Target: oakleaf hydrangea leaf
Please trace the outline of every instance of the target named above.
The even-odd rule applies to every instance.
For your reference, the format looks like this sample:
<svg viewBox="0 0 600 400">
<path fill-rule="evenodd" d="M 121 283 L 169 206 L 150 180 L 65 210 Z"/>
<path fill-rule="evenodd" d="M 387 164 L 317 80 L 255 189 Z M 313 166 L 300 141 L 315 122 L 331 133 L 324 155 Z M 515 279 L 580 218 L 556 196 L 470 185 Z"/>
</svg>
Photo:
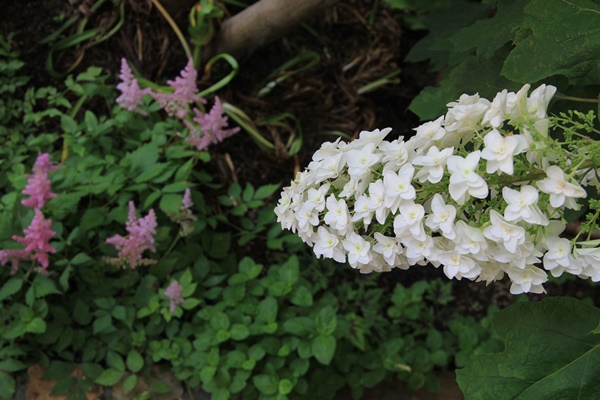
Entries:
<svg viewBox="0 0 600 400">
<path fill-rule="evenodd" d="M 535 82 L 554 75 L 564 75 L 574 84 L 597 83 L 600 76 L 600 8 L 597 2 L 590 0 L 532 0 L 524 7 L 525 21 L 525 29 L 529 34 L 518 41 L 505 62 L 502 74 L 511 80 L 519 82 Z"/>
<path fill-rule="evenodd" d="M 600 309 L 596 308 L 576 299 L 565 298 L 549 298 L 537 303 L 518 303 L 500 312 L 494 317 L 493 326 L 505 343 L 505 350 L 501 353 L 480 355 L 471 360 L 465 368 L 457 371 L 457 380 L 467 399 L 526 400 L 593 399 L 600 393 L 600 336 L 591 332 L 597 327 L 600 320 Z"/>
<path fill-rule="evenodd" d="M 477 55 L 487 59 L 492 57 L 498 49 L 502 47 L 507 43 L 513 41 L 517 32 L 524 21 L 525 17 L 523 13 L 523 8 L 530 0 L 508 0 L 499 2 L 497 11 L 494 17 L 477 21 L 472 25 L 462 29 L 450 38 L 450 41 L 453 45 L 455 51 L 467 51 L 474 48 Z"/>
<path fill-rule="evenodd" d="M 426 87 L 411 103 L 408 109 L 419 116 L 421 120 L 432 120 L 446 111 L 448 103 L 456 99 L 464 92 L 478 93 L 482 96 L 492 97 L 497 92 L 504 88 L 515 89 L 520 86 L 500 76 L 501 62 L 501 57 L 494 57 L 490 59 L 480 59 L 475 56 L 469 56 L 460 64 L 451 70 L 438 88 Z"/>
</svg>

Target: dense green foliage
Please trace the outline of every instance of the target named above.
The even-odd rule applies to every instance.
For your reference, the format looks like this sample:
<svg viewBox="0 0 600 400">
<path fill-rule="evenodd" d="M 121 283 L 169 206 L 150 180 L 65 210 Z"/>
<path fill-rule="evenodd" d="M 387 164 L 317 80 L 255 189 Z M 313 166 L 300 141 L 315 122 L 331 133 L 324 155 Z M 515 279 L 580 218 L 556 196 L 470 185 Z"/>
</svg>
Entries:
<svg viewBox="0 0 600 400">
<path fill-rule="evenodd" d="M 34 263 L 23 263 L 13 276 L 8 265 L 0 270 L 0 397 L 11 398 L 15 388 L 14 374 L 37 362 L 47 369 L 46 378 L 59 381 L 53 393 L 80 399 L 93 385 L 120 386 L 132 396 L 144 398 L 173 389 L 155 377 L 150 391 L 140 392 L 138 381 L 153 375 L 153 365 L 166 366 L 189 388 L 200 386 L 216 399 L 240 398 L 281 399 L 332 399 L 343 386 L 349 386 L 357 399 L 365 389 L 392 377 L 408 382 L 411 388 L 438 388 L 434 371 L 464 364 L 473 353 L 498 349 L 498 341 L 491 336 L 485 320 L 481 325 L 453 310 L 450 284 L 437 280 L 389 289 L 378 286 L 377 276 L 340 275 L 338 266 L 314 259 L 295 235 L 283 233 L 273 214 L 272 195 L 280 186 L 276 183 L 255 188 L 251 182 L 224 187 L 204 170 L 210 153 L 194 151 L 178 135 L 180 121 L 164 116 L 156 105 L 148 105 L 150 112 L 145 116 L 120 109 L 114 102 L 116 94 L 99 68 L 66 79 L 64 91 L 51 87 L 24 89 L 28 79 L 18 76 L 21 64 L 5 42 L 0 74 L 0 90 L 14 94 L 2 103 L 0 186 L 3 193 L 0 204 L 0 249 L 16 249 L 13 235 L 20 235 L 33 218 L 33 211 L 20 203 L 36 154 L 46 151 L 59 168 L 51 173 L 52 191 L 58 194 L 43 207 L 56 235 L 50 242 L 57 252 L 51 255 L 47 275 L 36 272 Z M 116 251 L 105 239 L 123 231 L 129 201 L 133 201 L 142 216 L 154 207 L 157 216 L 156 253 L 146 253 L 150 265 L 121 269 L 109 263 Z M 195 221 L 191 221 L 191 232 L 183 232 L 176 220 L 186 188 L 191 189 Z M 182 285 L 182 301 L 172 313 L 164 289 L 175 279 Z M 80 379 L 69 375 L 77 367 L 84 373 Z"/>
</svg>

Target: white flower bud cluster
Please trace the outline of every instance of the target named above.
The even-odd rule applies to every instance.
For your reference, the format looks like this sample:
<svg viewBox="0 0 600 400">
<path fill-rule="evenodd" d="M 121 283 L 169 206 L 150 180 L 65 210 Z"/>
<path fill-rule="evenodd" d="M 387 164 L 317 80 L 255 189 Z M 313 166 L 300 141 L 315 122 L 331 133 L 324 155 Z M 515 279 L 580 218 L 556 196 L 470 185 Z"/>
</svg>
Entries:
<svg viewBox="0 0 600 400">
<path fill-rule="evenodd" d="M 594 168 L 583 168 L 567 173 L 557 165 L 559 158 L 554 151 L 562 148 L 548 136 L 550 121 L 546 113 L 547 106 L 556 89 L 551 86 L 540 86 L 528 96 L 529 84 L 518 92 L 501 91 L 491 102 L 476 95 L 462 95 L 457 102 L 449 103 L 446 115 L 417 127 L 415 135 L 405 142 L 402 137 L 389 141 L 384 140 L 392 129 L 361 132 L 359 138 L 349 143 L 340 140 L 324 143 L 313 156 L 312 161 L 283 192 L 275 211 L 283 228 L 294 231 L 313 248 L 315 254 L 349 264 L 364 273 L 429 264 L 440 267 L 449 278 L 494 281 L 507 274 L 512 282 L 511 293 L 541 292 L 549 270 L 556 277 L 564 272 L 600 281 L 600 251 L 596 246 L 578 245 L 558 235 L 566 228 L 562 218 L 566 208 L 578 209 L 577 200 L 587 196 L 581 184 L 598 184 Z"/>
</svg>

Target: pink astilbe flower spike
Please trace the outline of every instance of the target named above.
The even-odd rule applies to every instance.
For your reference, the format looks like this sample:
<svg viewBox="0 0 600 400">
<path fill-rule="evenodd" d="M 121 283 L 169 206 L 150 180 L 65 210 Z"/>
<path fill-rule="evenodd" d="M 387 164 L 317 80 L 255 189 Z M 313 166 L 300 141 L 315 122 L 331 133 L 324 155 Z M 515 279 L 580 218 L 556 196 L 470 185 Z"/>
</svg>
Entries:
<svg viewBox="0 0 600 400">
<path fill-rule="evenodd" d="M 57 169 L 59 167 L 51 163 L 49 154 L 43 153 L 39 154 L 34 165 L 32 175 L 25 175 L 28 179 L 28 184 L 22 193 L 29 196 L 29 198 L 22 200 L 22 204 L 27 207 L 36 209 L 40 209 L 44 206 L 45 202 L 52 198 L 56 197 L 56 194 L 51 192 L 51 182 L 48 177 L 49 173 Z"/>
<path fill-rule="evenodd" d="M 221 142 L 226 138 L 231 136 L 240 131 L 239 127 L 228 129 L 224 129 L 228 123 L 228 117 L 224 114 L 221 102 L 219 98 L 215 96 L 215 102 L 209 113 L 203 113 L 197 109 L 193 109 L 196 115 L 193 120 L 197 126 L 188 121 L 184 121 L 190 130 L 190 136 L 185 139 L 198 150 L 203 150 L 211 144 L 215 144 Z"/>
<path fill-rule="evenodd" d="M 0 265 L 4 265 L 10 262 L 11 264 L 11 269 L 10 274 L 13 275 L 18 271 L 19 265 L 19 261 L 28 259 L 28 253 L 23 250 L 0 250 Z"/>
<path fill-rule="evenodd" d="M 187 115 L 189 111 L 186 105 L 195 102 L 205 103 L 206 101 L 198 95 L 198 90 L 196 82 L 197 78 L 197 72 L 193 65 L 193 60 L 189 59 L 188 64 L 181 72 L 180 76 L 166 82 L 173 88 L 173 93 L 152 93 L 155 99 L 167 113 L 170 116 L 175 116 L 179 118 L 183 118 Z"/>
<path fill-rule="evenodd" d="M 147 94 L 152 93 L 150 88 L 141 89 L 134 75 L 125 58 L 122 58 L 121 63 L 121 71 L 119 76 L 122 81 L 117 85 L 117 89 L 121 91 L 121 95 L 115 101 L 123 108 L 144 115 L 148 115 L 144 110 L 139 109 L 139 105 L 143 104 L 142 98 Z"/>
<path fill-rule="evenodd" d="M 153 263 L 153 260 L 143 259 L 142 254 L 145 250 L 156 251 L 154 245 L 154 237 L 157 225 L 155 213 L 151 208 L 146 217 L 140 218 L 136 218 L 136 210 L 133 201 L 129 201 L 129 211 L 128 220 L 126 223 L 126 229 L 130 234 L 125 237 L 118 235 L 108 238 L 106 242 L 115 246 L 119 251 L 117 259 L 108 259 L 108 263 L 119 266 L 124 266 L 128 264 L 133 270 L 139 265 L 147 265 Z"/>
<path fill-rule="evenodd" d="M 191 209 L 193 205 L 193 202 L 191 196 L 191 190 L 188 188 L 186 188 L 178 214 L 172 213 L 168 214 L 169 218 L 174 222 L 178 223 L 181 227 L 180 234 L 183 238 L 187 236 L 194 231 L 192 227 L 191 228 L 190 222 L 198 219 L 193 213 Z"/>
<path fill-rule="evenodd" d="M 183 288 L 177 280 L 174 280 L 167 288 L 164 292 L 164 295 L 169 298 L 170 304 L 170 313 L 175 312 L 177 305 L 184 303 L 184 299 L 182 298 L 182 294 Z"/>
<path fill-rule="evenodd" d="M 190 221 L 195 221 L 197 218 L 193 213 L 191 209 L 193 202 L 191 196 L 191 190 L 188 188 L 186 188 L 182 202 L 177 220 L 180 224 L 181 228 L 181 235 L 185 237 L 191 233 L 193 229 L 190 225 Z"/>
<path fill-rule="evenodd" d="M 35 215 L 28 228 L 24 230 L 25 236 L 21 237 L 16 235 L 12 237 L 15 241 L 24 245 L 26 247 L 22 250 L 6 250 L 7 258 L 13 260 L 13 270 L 15 267 L 14 259 L 23 259 L 36 261 L 43 267 L 42 273 L 44 273 L 49 264 L 48 254 L 57 252 L 49 243 L 50 239 L 54 237 L 56 233 L 50 229 L 52 222 L 50 219 L 46 220 L 40 209 L 35 209 Z"/>
</svg>

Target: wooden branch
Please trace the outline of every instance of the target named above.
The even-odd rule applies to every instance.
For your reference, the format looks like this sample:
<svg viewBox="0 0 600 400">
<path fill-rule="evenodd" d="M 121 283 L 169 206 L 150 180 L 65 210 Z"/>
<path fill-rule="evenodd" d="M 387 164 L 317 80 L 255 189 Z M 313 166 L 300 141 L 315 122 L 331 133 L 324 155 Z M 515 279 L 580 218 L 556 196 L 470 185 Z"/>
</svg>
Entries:
<svg viewBox="0 0 600 400">
<path fill-rule="evenodd" d="M 216 38 L 210 47 L 206 49 L 205 55 L 209 57 L 222 53 L 228 53 L 240 61 L 247 58 L 259 48 L 283 36 L 296 26 L 302 23 L 312 15 L 322 9 L 333 5 L 337 0 L 261 0 L 239 13 L 224 22 Z"/>
</svg>

